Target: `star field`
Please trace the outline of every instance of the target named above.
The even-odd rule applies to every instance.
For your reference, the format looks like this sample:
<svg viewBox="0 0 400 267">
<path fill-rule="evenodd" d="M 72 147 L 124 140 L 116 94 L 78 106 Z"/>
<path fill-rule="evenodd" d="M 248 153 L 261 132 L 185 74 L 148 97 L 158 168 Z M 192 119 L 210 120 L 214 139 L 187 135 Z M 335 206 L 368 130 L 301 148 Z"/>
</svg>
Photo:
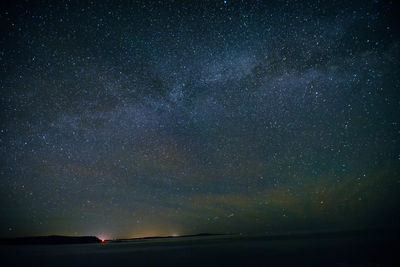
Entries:
<svg viewBox="0 0 400 267">
<path fill-rule="evenodd" d="M 108 238 L 212 232 L 219 233 L 265 233 L 307 230 L 352 229 L 393 226 L 399 222 L 400 164 L 399 129 L 399 35 L 393 3 L 385 1 L 293 1 L 268 3 L 263 1 L 147 1 L 132 3 L 78 2 L 23 1 L 1 5 L 0 14 L 0 115 L 0 236 L 42 235 L 47 234 L 90 235 Z"/>
</svg>

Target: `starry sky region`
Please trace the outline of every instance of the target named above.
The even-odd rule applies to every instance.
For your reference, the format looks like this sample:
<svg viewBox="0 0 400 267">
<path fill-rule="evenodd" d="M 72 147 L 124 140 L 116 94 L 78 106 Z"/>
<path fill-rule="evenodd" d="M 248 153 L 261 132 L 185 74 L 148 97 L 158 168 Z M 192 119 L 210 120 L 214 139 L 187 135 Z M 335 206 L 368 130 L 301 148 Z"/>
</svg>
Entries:
<svg viewBox="0 0 400 267">
<path fill-rule="evenodd" d="M 225 1 L 3 1 L 0 7 L 0 237 L 55 234 L 90 235 L 106 238 L 193 234 L 202 232 L 255 234 L 354 229 L 395 226 L 399 223 L 400 169 L 399 29 L 395 22 L 396 6 L 389 1 Z"/>
</svg>

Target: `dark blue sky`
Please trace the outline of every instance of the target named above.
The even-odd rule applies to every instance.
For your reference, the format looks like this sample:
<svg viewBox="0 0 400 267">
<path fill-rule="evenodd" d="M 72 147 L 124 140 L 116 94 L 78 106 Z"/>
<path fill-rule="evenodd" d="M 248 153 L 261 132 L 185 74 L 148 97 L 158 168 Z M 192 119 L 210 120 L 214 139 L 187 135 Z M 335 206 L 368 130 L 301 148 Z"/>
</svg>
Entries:
<svg viewBox="0 0 400 267">
<path fill-rule="evenodd" d="M 399 31 L 394 22 L 396 14 L 391 1 L 279 1 L 228 1 L 171 1 L 128 3 L 97 1 L 65 1 L 61 3 L 27 1 L 3 3 L 0 9 L 0 88 L 1 92 L 0 149 L 0 236 L 42 235 L 49 234 L 94 235 L 105 238 L 198 233 L 203 232 L 234 233 L 259 233 L 353 229 L 390 226 L 399 223 L 400 163 L 399 130 Z"/>
</svg>

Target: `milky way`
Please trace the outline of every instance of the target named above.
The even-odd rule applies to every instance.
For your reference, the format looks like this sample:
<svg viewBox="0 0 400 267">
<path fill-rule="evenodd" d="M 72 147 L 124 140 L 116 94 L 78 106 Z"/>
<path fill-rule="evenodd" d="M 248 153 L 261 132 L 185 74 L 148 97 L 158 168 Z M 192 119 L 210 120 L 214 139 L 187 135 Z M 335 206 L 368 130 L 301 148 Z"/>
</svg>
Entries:
<svg viewBox="0 0 400 267">
<path fill-rule="evenodd" d="M 52 2 L 2 4 L 0 11 L 1 124 L 0 135 L 0 236 L 42 235 L 47 234 L 91 235 L 107 238 L 198 233 L 264 233 L 386 227 L 399 223 L 400 164 L 399 91 L 399 33 L 394 21 L 394 8 L 390 2 L 372 1 L 282 2 L 198 1 L 154 2 L 107 4 L 102 1 L 53 3 Z"/>
</svg>

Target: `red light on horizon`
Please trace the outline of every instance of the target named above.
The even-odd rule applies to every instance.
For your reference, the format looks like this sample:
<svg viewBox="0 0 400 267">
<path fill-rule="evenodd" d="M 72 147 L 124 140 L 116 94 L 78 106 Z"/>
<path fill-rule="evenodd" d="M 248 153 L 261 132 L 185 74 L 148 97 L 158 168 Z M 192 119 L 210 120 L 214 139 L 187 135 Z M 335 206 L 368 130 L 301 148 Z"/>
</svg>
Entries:
<svg viewBox="0 0 400 267">
<path fill-rule="evenodd" d="M 105 239 L 101 239 L 101 243 L 105 243 Z"/>
</svg>

